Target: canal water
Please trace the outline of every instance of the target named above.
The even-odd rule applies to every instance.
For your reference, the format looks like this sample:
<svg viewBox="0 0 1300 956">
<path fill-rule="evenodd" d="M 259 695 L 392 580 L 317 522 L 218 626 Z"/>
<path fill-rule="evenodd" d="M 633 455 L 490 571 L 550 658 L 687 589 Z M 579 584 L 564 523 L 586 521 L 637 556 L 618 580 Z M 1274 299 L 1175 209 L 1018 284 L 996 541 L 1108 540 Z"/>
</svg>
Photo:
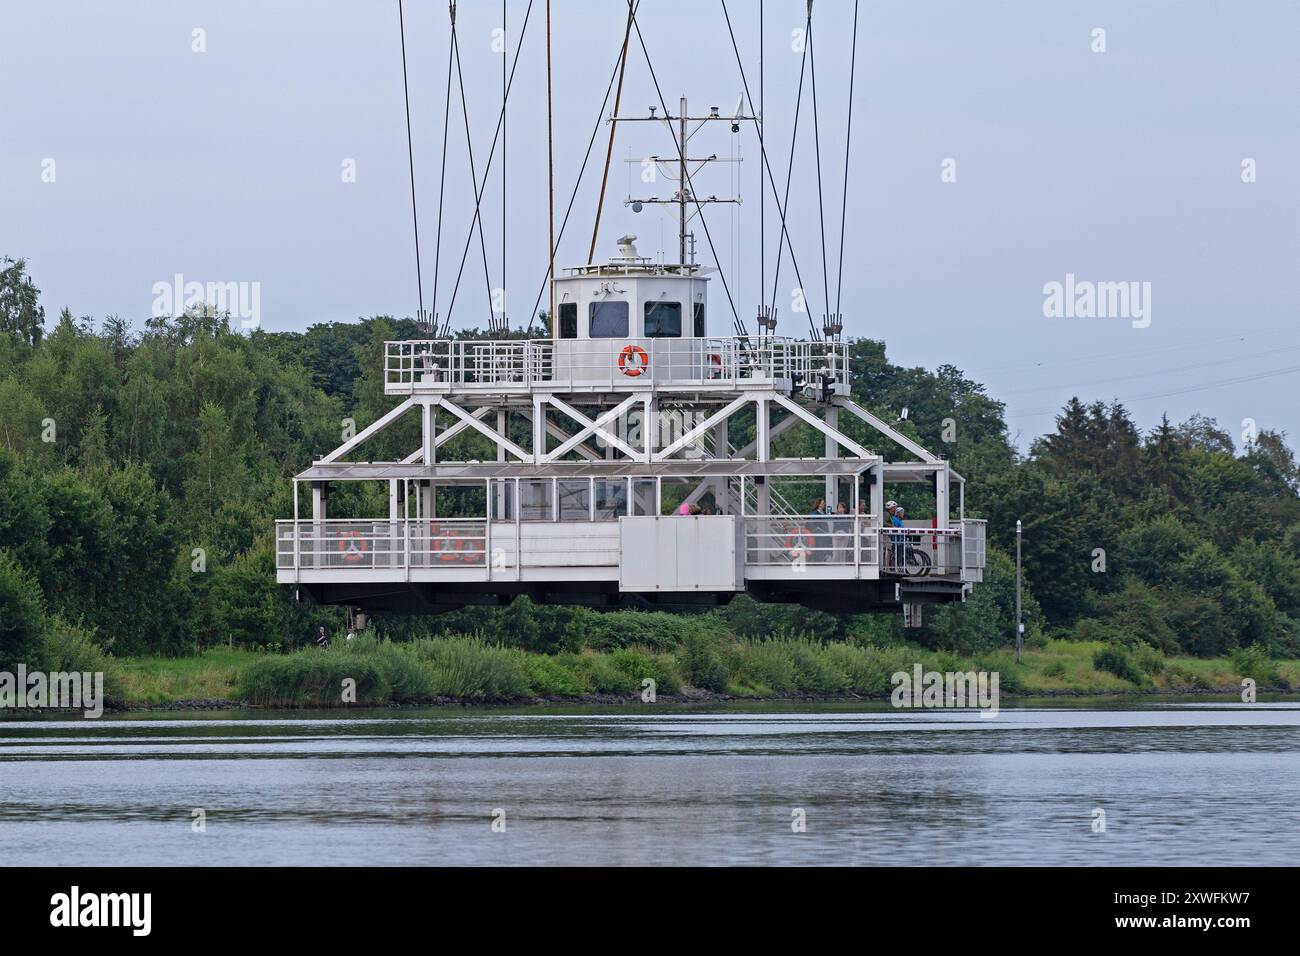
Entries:
<svg viewBox="0 0 1300 956">
<path fill-rule="evenodd" d="M 428 711 L 136 713 L 89 720 L 0 720 L 0 861 L 7 865 L 474 864 L 966 864 L 1295 864 L 1300 858 L 1300 703 L 1097 704 L 1006 708 L 991 720 L 970 711 L 906 711 L 861 704 L 694 709 L 630 708 L 441 709 Z"/>
</svg>

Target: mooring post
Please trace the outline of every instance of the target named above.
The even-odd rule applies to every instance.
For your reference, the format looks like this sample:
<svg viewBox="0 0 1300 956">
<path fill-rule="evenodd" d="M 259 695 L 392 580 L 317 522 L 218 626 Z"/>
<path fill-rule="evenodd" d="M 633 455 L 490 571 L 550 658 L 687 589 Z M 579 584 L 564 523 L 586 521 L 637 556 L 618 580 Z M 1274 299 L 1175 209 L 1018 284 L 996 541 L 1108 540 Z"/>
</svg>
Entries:
<svg viewBox="0 0 1300 956">
<path fill-rule="evenodd" d="M 1022 522 L 1017 519 L 1016 526 L 1016 588 L 1015 611 L 1016 633 L 1016 663 L 1020 665 L 1023 643 L 1023 633 L 1021 591 L 1021 554 Z"/>
</svg>

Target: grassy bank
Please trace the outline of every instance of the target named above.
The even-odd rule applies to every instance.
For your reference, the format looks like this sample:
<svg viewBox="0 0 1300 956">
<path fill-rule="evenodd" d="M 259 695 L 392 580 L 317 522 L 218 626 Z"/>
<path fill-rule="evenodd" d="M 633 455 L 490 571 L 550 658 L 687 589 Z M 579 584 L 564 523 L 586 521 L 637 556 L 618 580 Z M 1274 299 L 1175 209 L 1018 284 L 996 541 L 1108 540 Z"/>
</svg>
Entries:
<svg viewBox="0 0 1300 956">
<path fill-rule="evenodd" d="M 243 673 L 267 656 L 244 649 L 213 648 L 198 656 L 175 658 L 146 657 L 128 658 L 119 661 L 119 682 L 126 700 L 137 705 L 156 705 L 182 700 L 242 700 L 239 684 Z"/>
<path fill-rule="evenodd" d="M 747 641 L 701 631 L 670 650 L 637 647 L 545 655 L 497 645 L 475 637 L 446 637 L 398 644 L 362 638 L 350 644 L 277 655 L 219 648 L 189 659 L 136 658 L 116 661 L 124 704 L 157 705 L 183 700 L 231 700 L 262 706 L 310 707 L 457 702 L 483 703 L 545 699 L 635 698 L 652 679 L 657 695 L 665 697 L 724 694 L 748 699 L 800 695 L 887 697 L 892 689 L 891 675 L 919 664 L 927 671 L 998 671 L 1004 695 L 1239 692 L 1243 677 L 1253 678 L 1260 689 L 1300 689 L 1300 660 L 1278 661 L 1242 651 L 1226 659 L 1167 658 L 1148 648 L 1130 650 L 1096 642 L 1052 641 L 1026 652 L 1019 666 L 1009 650 L 968 657 L 907 646 L 876 647 L 788 638 Z"/>
</svg>

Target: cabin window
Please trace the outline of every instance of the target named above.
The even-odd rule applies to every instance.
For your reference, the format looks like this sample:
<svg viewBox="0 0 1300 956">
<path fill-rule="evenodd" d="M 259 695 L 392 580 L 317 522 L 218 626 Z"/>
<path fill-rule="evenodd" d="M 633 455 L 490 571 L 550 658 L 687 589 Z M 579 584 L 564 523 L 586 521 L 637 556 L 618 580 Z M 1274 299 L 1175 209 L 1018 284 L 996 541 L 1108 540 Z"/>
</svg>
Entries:
<svg viewBox="0 0 1300 956">
<path fill-rule="evenodd" d="M 644 304 L 645 320 L 645 336 L 650 338 L 661 337 L 680 337 L 682 333 L 681 304 L 677 302 L 653 302 Z"/>
<path fill-rule="evenodd" d="M 558 481 L 559 518 L 563 521 L 590 521 L 591 489 L 589 479 L 563 479 Z"/>
<path fill-rule="evenodd" d="M 536 479 L 534 480 L 520 480 L 519 485 L 519 508 L 521 521 L 541 521 L 552 520 L 552 481 L 548 479 Z"/>
<path fill-rule="evenodd" d="M 693 304 L 693 315 L 694 333 L 695 337 L 703 337 L 706 335 L 705 314 L 705 307 L 703 302 L 698 302 Z"/>
<path fill-rule="evenodd" d="M 558 330 L 558 336 L 562 339 L 577 339 L 577 303 L 561 303 L 558 308 L 559 325 Z"/>
<path fill-rule="evenodd" d="M 627 515 L 627 481 L 620 480 L 596 479 L 595 484 L 595 519 L 600 520 L 610 520 Z"/>
<path fill-rule="evenodd" d="M 514 480 L 504 479 L 493 479 L 491 483 L 491 517 L 495 520 L 513 520 L 515 513 L 514 499 L 515 485 Z"/>
<path fill-rule="evenodd" d="M 589 334 L 591 338 L 626 338 L 629 334 L 629 304 L 625 301 L 606 301 L 589 303 Z"/>
<path fill-rule="evenodd" d="M 656 480 L 652 478 L 637 478 L 632 480 L 632 495 L 633 515 L 657 515 L 657 493 Z"/>
<path fill-rule="evenodd" d="M 442 517 L 453 518 L 475 518 L 487 515 L 486 488 L 480 485 L 476 487 L 459 484 L 435 486 L 435 503 L 434 514 Z"/>
<path fill-rule="evenodd" d="M 692 491 L 699 483 L 699 478 L 691 478 L 665 477 L 660 479 L 660 498 L 661 514 L 670 515 L 680 515 L 680 507 L 685 502 Z"/>
</svg>

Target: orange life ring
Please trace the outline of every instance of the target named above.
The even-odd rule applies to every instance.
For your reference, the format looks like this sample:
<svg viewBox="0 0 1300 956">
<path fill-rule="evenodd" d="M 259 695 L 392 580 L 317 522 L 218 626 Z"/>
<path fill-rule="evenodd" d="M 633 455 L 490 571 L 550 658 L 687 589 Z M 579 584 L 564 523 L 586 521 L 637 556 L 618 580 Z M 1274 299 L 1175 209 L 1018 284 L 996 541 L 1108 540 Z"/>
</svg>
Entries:
<svg viewBox="0 0 1300 956">
<path fill-rule="evenodd" d="M 710 378 L 720 378 L 722 375 L 722 357 L 717 353 L 709 353 L 708 358 L 712 366 L 710 370 Z"/>
<path fill-rule="evenodd" d="M 796 527 L 788 536 L 785 542 L 785 546 L 792 558 L 797 560 L 802 558 L 806 559 L 816 547 L 816 538 L 808 528 L 802 527 Z"/>
<path fill-rule="evenodd" d="M 647 352 L 639 346 L 633 345 L 627 345 L 620 352 L 618 358 L 618 365 L 621 372 L 630 377 L 640 376 L 648 368 L 649 358 Z M 628 365 L 633 356 L 639 356 L 639 364 Z"/>
<path fill-rule="evenodd" d="M 440 560 L 447 563 L 459 561 L 463 543 L 459 535 L 454 531 L 448 531 L 441 541 L 441 545 L 438 549 Z"/>
<path fill-rule="evenodd" d="M 346 562 L 355 563 L 362 560 L 369 548 L 368 542 L 359 530 L 343 531 L 338 542 L 338 548 Z"/>
</svg>

